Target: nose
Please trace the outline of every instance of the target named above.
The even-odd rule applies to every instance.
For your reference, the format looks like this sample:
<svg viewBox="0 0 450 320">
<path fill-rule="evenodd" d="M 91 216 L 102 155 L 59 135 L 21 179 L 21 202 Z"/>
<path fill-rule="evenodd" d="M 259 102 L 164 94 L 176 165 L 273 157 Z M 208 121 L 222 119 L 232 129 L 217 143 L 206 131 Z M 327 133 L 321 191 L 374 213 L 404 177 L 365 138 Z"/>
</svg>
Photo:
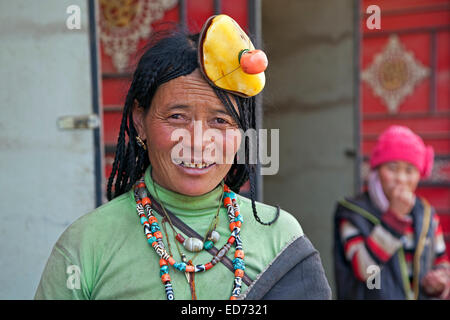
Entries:
<svg viewBox="0 0 450 320">
<path fill-rule="evenodd" d="M 397 172 L 396 177 L 396 182 L 401 185 L 402 185 L 406 184 L 407 180 L 407 176 L 406 173 L 400 170 L 401 171 Z"/>
<path fill-rule="evenodd" d="M 214 137 L 209 136 L 204 134 L 208 127 L 206 121 L 194 120 L 189 127 L 190 139 L 183 139 L 183 145 L 191 150 L 191 154 L 192 160 L 196 160 L 200 161 L 204 152 L 206 147 L 210 146 L 211 143 L 214 142 Z"/>
</svg>

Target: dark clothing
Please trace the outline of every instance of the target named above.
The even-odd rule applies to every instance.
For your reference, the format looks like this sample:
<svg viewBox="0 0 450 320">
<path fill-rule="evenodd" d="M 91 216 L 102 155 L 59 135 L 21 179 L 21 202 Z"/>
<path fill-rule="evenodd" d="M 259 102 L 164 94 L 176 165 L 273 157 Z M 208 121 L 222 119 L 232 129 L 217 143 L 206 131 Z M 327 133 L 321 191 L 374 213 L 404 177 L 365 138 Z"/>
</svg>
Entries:
<svg viewBox="0 0 450 320">
<path fill-rule="evenodd" d="M 339 229 L 340 221 L 344 219 L 348 220 L 358 229 L 365 239 L 368 237 L 377 223 L 376 220 L 381 221 L 382 213 L 373 205 L 367 192 L 351 199 L 345 199 L 351 204 L 363 209 L 372 215 L 375 219 L 369 219 L 361 214 L 352 210 L 342 202 L 338 204 L 335 212 L 334 223 L 334 257 L 335 277 L 337 289 L 337 299 L 404 299 L 411 298 L 411 292 L 407 290 L 409 281 L 405 267 L 406 266 L 402 247 L 385 263 L 379 265 L 380 269 L 380 288 L 369 289 L 367 283 L 357 279 L 352 268 L 352 264 L 345 258 L 344 249 L 340 236 Z M 433 220 L 434 210 L 431 210 L 431 215 L 428 221 L 426 236 L 424 240 L 425 245 L 420 257 L 419 272 L 414 275 L 418 279 L 419 283 L 426 273 L 431 269 L 434 258 L 434 245 L 433 240 L 434 226 L 429 222 Z M 418 198 L 410 214 L 413 220 L 415 248 L 417 248 L 417 244 L 420 237 L 424 220 L 424 206 L 423 201 Z M 420 289 L 417 297 L 422 300 L 427 298 Z"/>
<path fill-rule="evenodd" d="M 249 288 L 245 294 L 245 299 L 254 300 L 318 300 L 331 299 L 331 291 L 323 269 L 319 253 L 305 236 L 301 236 L 288 245 L 276 258 L 268 267 L 265 271 L 263 271 Z"/>
</svg>

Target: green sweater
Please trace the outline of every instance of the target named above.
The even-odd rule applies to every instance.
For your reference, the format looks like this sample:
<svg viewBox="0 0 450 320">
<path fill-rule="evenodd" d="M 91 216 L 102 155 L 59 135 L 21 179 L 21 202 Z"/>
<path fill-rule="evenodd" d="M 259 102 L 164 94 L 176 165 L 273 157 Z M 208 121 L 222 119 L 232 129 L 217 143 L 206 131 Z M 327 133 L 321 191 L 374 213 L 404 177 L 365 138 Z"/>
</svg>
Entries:
<svg viewBox="0 0 450 320">
<path fill-rule="evenodd" d="M 136 212 L 133 190 L 118 197 L 76 220 L 63 233 L 54 246 L 43 273 L 34 299 L 166 299 L 164 287 L 159 276 L 159 257 L 146 240 L 142 226 Z M 254 219 L 250 200 L 238 194 L 238 203 L 244 220 L 241 230 L 241 237 L 245 254 L 246 274 L 253 279 L 266 268 L 281 250 L 293 239 L 303 235 L 302 228 L 294 217 L 282 209 L 279 218 L 272 226 L 263 226 Z M 222 191 L 221 185 L 206 194 L 194 197 L 182 195 L 163 188 L 155 183 L 159 198 L 166 208 L 174 213 L 185 223 L 200 234 L 205 235 L 217 210 Z M 229 299 L 233 286 L 234 274 L 220 262 L 208 271 L 195 274 L 196 295 L 198 299 Z M 171 267 L 169 273 L 171 277 L 175 299 L 191 299 L 191 295 L 189 285 L 184 274 Z M 219 222 L 216 230 L 221 236 L 216 246 L 220 249 L 230 235 L 228 219 L 225 209 L 222 204 L 219 215 Z M 277 208 L 256 202 L 258 214 L 264 222 L 273 219 Z M 166 224 L 173 255 L 176 261 L 181 261 L 170 226 Z M 204 250 L 193 260 L 194 264 L 208 263 L 213 257 Z M 149 168 L 145 175 L 145 182 L 152 196 L 155 196 Z M 227 254 L 230 259 L 234 259 L 234 245 Z M 195 255 L 180 247 L 189 259 Z M 242 293 L 248 288 L 243 282 Z M 161 224 L 162 219 L 158 212 L 157 217 Z M 165 235 L 163 239 L 167 249 L 167 240 Z"/>
</svg>

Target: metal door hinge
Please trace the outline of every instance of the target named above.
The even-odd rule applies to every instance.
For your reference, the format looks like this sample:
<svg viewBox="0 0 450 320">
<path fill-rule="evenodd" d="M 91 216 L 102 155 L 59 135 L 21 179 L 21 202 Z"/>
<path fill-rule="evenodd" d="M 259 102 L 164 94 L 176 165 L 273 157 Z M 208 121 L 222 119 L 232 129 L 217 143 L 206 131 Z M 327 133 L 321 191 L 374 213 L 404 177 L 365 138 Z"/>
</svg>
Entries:
<svg viewBox="0 0 450 320">
<path fill-rule="evenodd" d="M 71 130 L 88 129 L 92 129 L 99 128 L 100 124 L 100 117 L 96 114 L 88 114 L 90 115 L 72 116 L 65 116 L 58 118 L 57 123 L 59 130 Z"/>
</svg>

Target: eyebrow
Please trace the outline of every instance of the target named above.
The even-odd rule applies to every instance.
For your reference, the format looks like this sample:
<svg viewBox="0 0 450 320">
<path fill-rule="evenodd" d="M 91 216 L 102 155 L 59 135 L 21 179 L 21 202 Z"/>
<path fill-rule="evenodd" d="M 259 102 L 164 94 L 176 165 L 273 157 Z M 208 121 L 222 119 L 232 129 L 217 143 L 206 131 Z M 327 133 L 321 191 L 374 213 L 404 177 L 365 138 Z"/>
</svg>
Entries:
<svg viewBox="0 0 450 320">
<path fill-rule="evenodd" d="M 185 110 L 190 109 L 193 107 L 186 105 L 178 104 L 176 105 L 170 106 L 168 109 L 168 111 L 181 110 Z M 218 107 L 210 107 L 210 111 L 213 112 L 222 114 L 226 115 L 231 116 L 227 111 L 222 109 Z"/>
</svg>

